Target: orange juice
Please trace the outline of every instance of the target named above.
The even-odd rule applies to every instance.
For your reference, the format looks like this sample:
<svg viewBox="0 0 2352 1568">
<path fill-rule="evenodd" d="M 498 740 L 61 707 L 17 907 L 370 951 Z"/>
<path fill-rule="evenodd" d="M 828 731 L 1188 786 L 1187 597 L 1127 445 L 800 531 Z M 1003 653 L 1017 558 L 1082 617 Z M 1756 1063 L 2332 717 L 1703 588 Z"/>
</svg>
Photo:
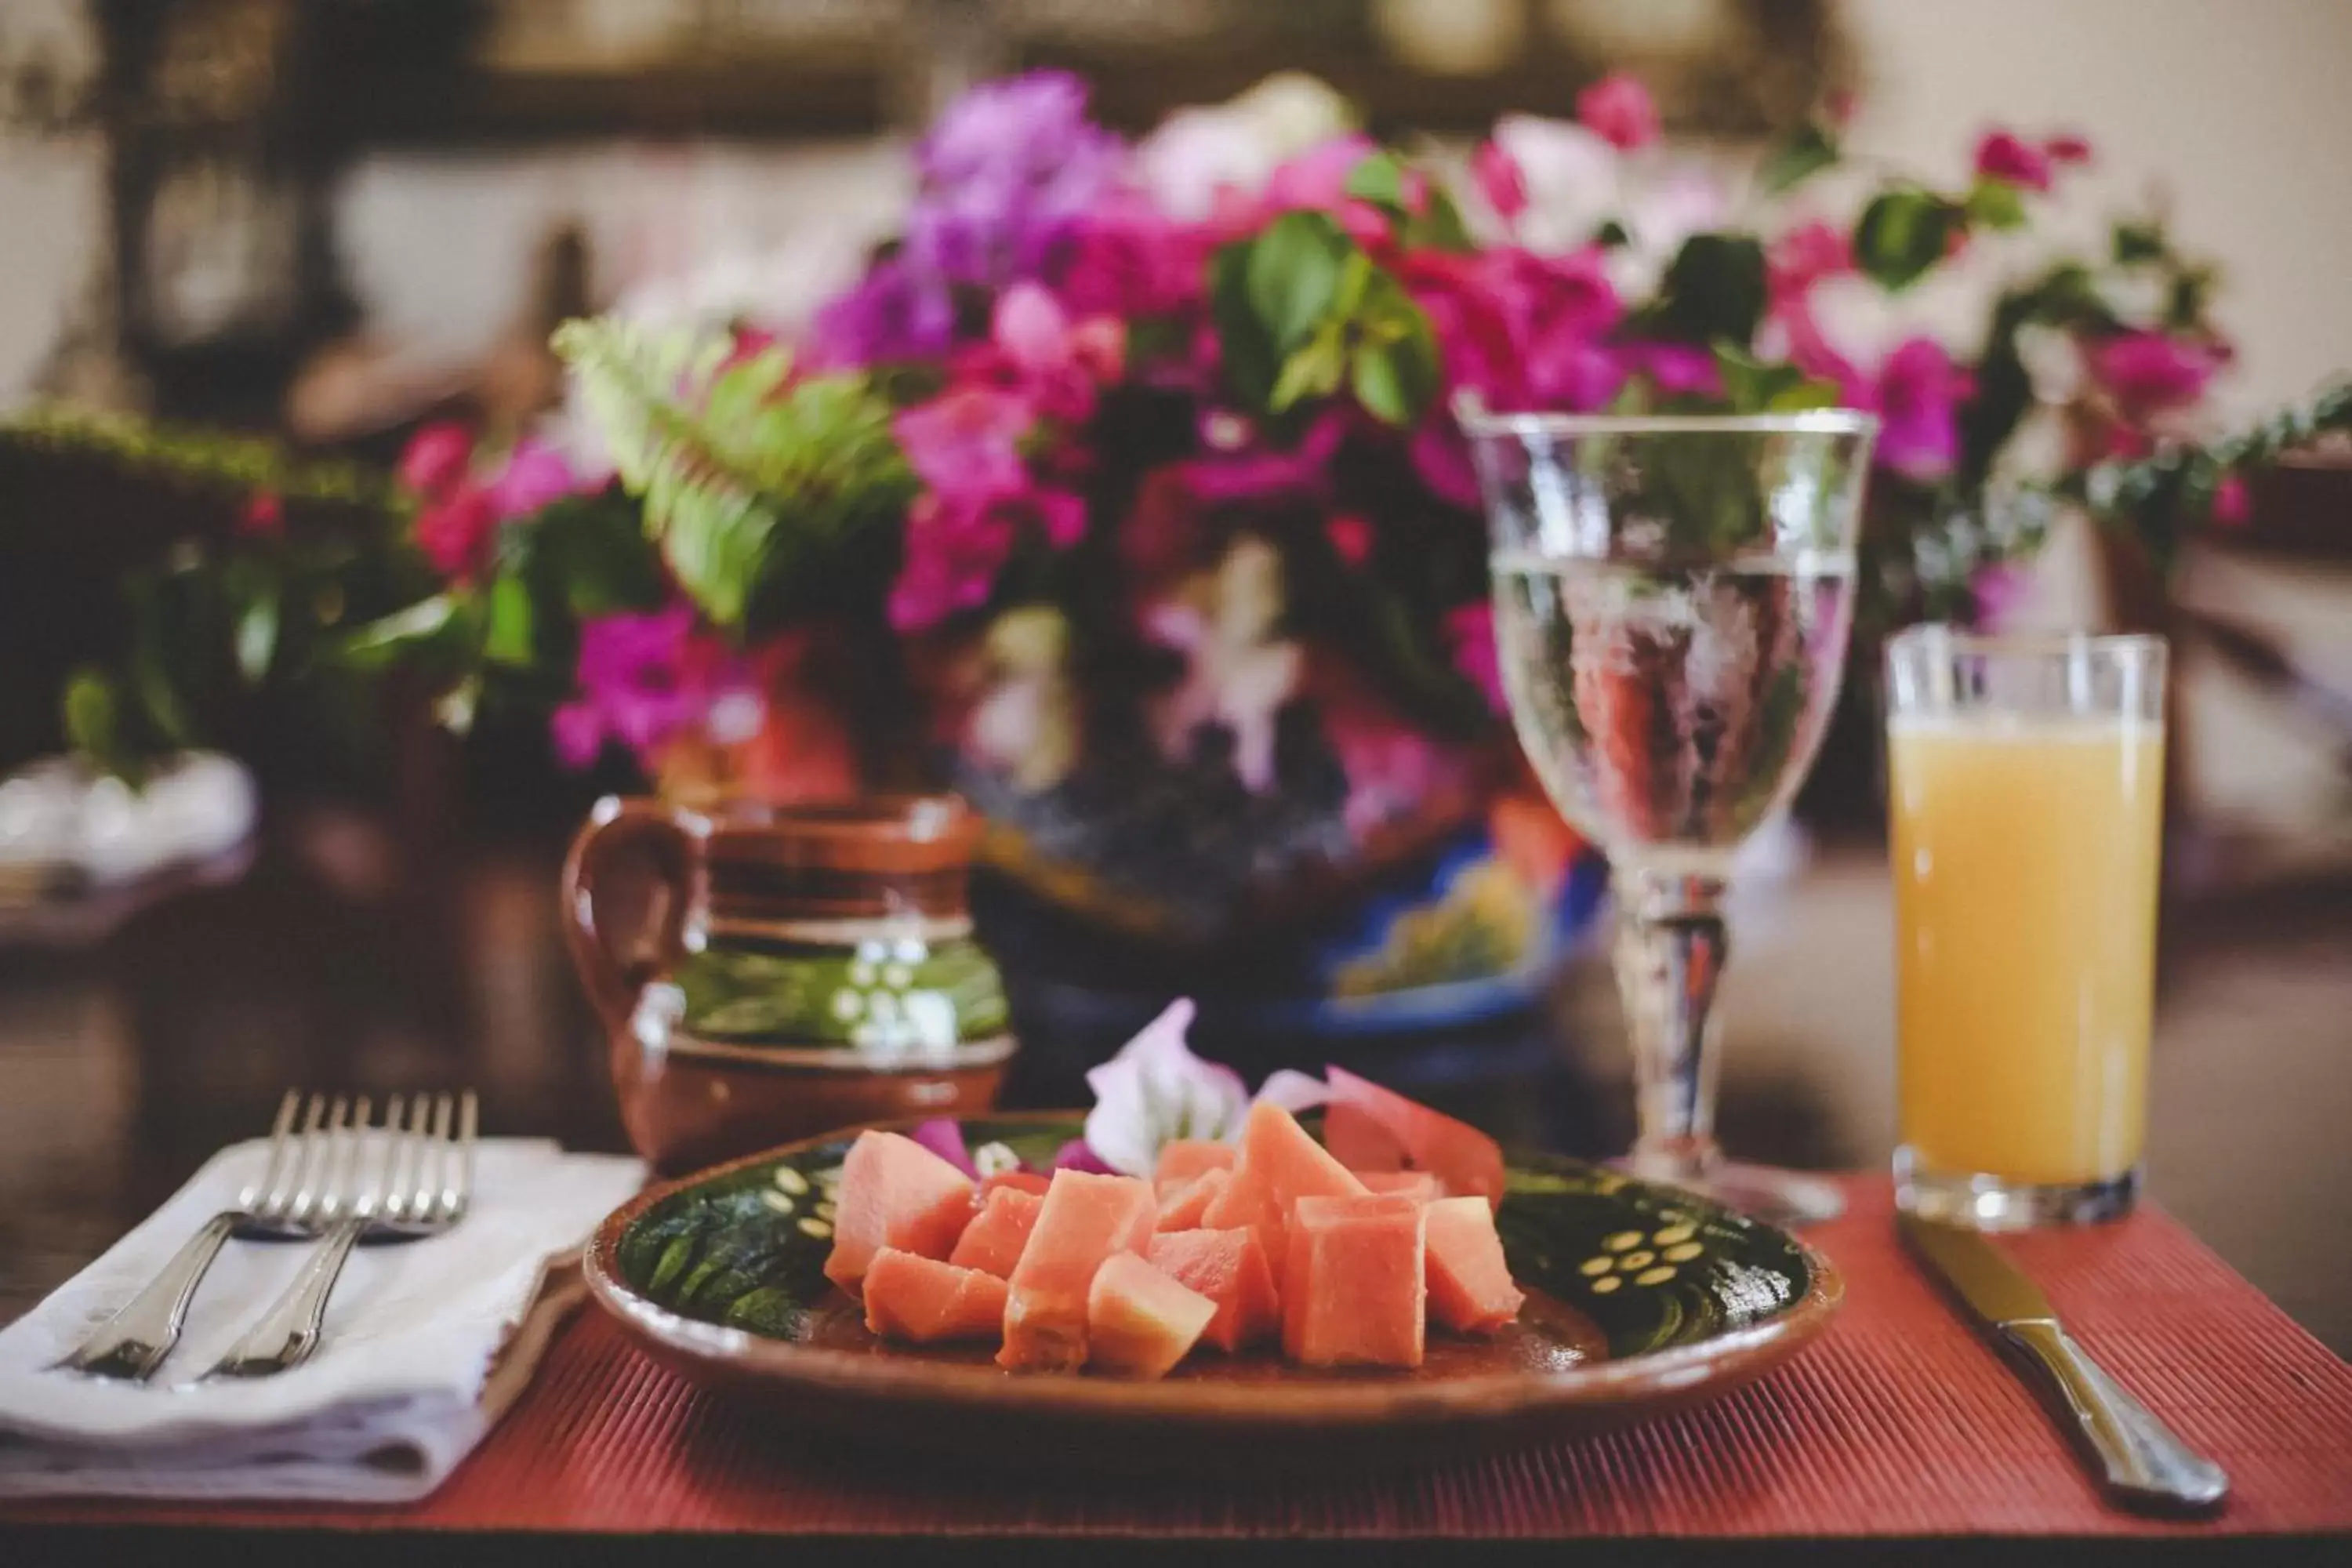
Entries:
<svg viewBox="0 0 2352 1568">
<path fill-rule="evenodd" d="M 2134 716 L 2084 719 L 1974 713 L 1895 718 L 1889 727 L 1893 857 L 1897 906 L 1900 1135 L 1917 1168 L 1948 1176 L 1990 1175 L 2012 1184 L 2078 1184 L 2117 1178 L 2138 1164 L 2144 1140 L 2164 737 L 2160 722 Z"/>
</svg>

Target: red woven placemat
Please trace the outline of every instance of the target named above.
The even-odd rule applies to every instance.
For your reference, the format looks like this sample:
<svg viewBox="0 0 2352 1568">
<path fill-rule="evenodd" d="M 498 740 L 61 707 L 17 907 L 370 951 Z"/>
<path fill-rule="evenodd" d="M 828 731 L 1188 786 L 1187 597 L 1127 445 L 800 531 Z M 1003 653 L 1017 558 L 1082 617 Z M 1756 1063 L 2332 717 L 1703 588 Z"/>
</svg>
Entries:
<svg viewBox="0 0 2352 1568">
<path fill-rule="evenodd" d="M 2184 1437 L 2224 1464 L 2235 1484 L 2228 1509 L 2211 1521 L 2166 1523 L 2106 1509 L 2040 1405 L 1900 1252 L 1884 1179 L 1853 1179 L 1848 1216 L 1809 1234 L 1847 1277 L 1846 1310 L 1821 1342 L 1761 1383 L 1692 1413 L 1579 1443 L 1355 1478 L 1286 1480 L 1247 1492 L 1202 1479 L 1110 1482 L 961 1478 L 934 1461 L 896 1466 L 817 1456 L 646 1359 L 593 1308 L 570 1327 L 510 1416 L 437 1496 L 397 1510 L 59 1504 L 0 1511 L 0 1521 L 611 1531 L 909 1532 L 1430 1535 L 1917 1536 L 1953 1533 L 2204 1533 L 2352 1530 L 2352 1371 L 2166 1215 L 2149 1211 L 2116 1226 L 2022 1237 L 2013 1247 L 2087 1348 Z"/>
</svg>

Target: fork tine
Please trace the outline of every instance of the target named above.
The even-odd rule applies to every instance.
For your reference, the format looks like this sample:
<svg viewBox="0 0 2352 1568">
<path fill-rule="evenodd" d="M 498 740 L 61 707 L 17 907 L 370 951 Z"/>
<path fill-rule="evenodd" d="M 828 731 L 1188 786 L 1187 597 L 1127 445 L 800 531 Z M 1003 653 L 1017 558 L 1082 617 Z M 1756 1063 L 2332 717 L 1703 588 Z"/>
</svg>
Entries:
<svg viewBox="0 0 2352 1568">
<path fill-rule="evenodd" d="M 268 1164 L 261 1175 L 240 1194 L 238 1207 L 252 1213 L 274 1191 L 283 1163 L 291 1147 L 290 1133 L 301 1103 L 301 1092 L 290 1088 L 282 1097 L 272 1124 Z"/>
<path fill-rule="evenodd" d="M 477 1092 L 469 1088 L 462 1092 L 459 1102 L 459 1138 L 457 1182 L 454 1191 L 445 1188 L 444 1218 L 453 1222 L 463 1215 L 468 1207 L 474 1184 L 478 1111 L 478 1101 Z"/>
<path fill-rule="evenodd" d="M 305 1215 L 315 1213 L 321 1220 L 332 1220 L 339 1208 L 341 1171 L 346 1142 L 344 1134 L 350 1108 L 348 1095 L 336 1094 L 331 1100 L 326 1128 L 322 1137 L 315 1185 L 306 1194 L 302 1205 Z"/>
<path fill-rule="evenodd" d="M 438 1217 L 446 1191 L 454 1106 L 453 1097 L 444 1091 L 435 1097 L 431 1140 L 428 1145 L 432 1160 L 430 1179 L 420 1184 L 418 1218 L 429 1222 Z"/>
<path fill-rule="evenodd" d="M 320 1131 L 325 1119 L 328 1100 L 323 1093 L 314 1092 L 308 1097 L 300 1128 L 282 1184 L 272 1188 L 268 1206 L 276 1217 L 283 1219 L 308 1212 L 305 1200 L 310 1190 L 311 1172 L 320 1153 Z"/>
</svg>

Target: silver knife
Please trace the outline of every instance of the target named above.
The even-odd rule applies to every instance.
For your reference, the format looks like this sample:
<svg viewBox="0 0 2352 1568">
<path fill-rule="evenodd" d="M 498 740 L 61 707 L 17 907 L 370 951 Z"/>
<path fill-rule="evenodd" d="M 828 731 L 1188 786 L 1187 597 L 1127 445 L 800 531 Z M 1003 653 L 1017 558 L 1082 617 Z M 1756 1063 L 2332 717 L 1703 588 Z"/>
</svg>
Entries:
<svg viewBox="0 0 2352 1568">
<path fill-rule="evenodd" d="M 2228 1477 L 2219 1466 L 2193 1451 L 2094 1362 L 2066 1332 L 2041 1290 L 1981 1234 L 1904 1214 L 1897 1218 L 1903 1239 L 1998 1341 L 2015 1353 L 2059 1404 L 2110 1492 L 2126 1506 L 2160 1510 L 2210 1510 L 2228 1495 Z"/>
</svg>

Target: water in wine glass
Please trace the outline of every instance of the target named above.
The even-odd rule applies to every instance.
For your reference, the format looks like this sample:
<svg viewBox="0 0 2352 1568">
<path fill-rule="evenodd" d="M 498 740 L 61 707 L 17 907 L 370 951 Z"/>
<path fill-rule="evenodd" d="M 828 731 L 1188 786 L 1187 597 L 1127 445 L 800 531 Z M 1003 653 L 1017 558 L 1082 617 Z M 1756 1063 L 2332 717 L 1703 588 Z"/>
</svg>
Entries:
<svg viewBox="0 0 2352 1568">
<path fill-rule="evenodd" d="M 1722 879 L 1741 843 L 1796 791 L 1820 742 L 1839 688 L 1853 597 L 1854 570 L 1851 555 L 1814 552 L 1729 559 L 1687 566 L 1598 558 L 1558 557 L 1505 550 L 1492 559 L 1497 647 L 1512 711 L 1526 752 L 1563 815 L 1604 847 L 1621 869 Z"/>
</svg>

